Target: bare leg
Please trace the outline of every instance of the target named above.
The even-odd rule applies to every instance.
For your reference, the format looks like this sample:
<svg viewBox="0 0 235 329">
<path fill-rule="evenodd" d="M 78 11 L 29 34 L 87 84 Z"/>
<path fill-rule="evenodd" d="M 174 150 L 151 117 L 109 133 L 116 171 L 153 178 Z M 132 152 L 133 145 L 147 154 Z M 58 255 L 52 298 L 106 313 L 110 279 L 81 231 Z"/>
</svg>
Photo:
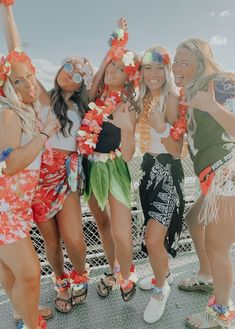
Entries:
<svg viewBox="0 0 235 329">
<path fill-rule="evenodd" d="M 53 270 L 54 274 L 58 277 L 62 277 L 64 273 L 64 259 L 59 229 L 58 227 L 57 220 L 54 218 L 45 222 L 37 223 L 37 226 L 43 236 L 47 258 Z M 56 300 L 56 304 L 59 308 L 63 310 L 67 308 L 67 310 L 71 310 L 71 305 L 65 301 Z M 63 291 L 58 291 L 57 297 L 67 300 L 70 298 L 70 292 L 68 288 Z"/>
<path fill-rule="evenodd" d="M 106 207 L 104 210 L 105 211 L 101 211 L 94 196 L 92 195 L 89 201 L 89 207 L 93 216 L 95 219 L 100 236 L 100 237 L 105 255 L 110 267 L 110 268 L 112 272 L 115 265 L 115 249 L 114 242 L 111 229 L 110 217 L 110 213 Z"/>
<path fill-rule="evenodd" d="M 86 249 L 86 245 L 85 240 L 83 235 L 82 218 L 79 195 L 75 192 L 70 194 L 67 198 L 64 203 L 63 208 L 57 215 L 57 221 L 60 233 L 63 240 L 65 244 L 70 260 L 73 265 L 76 272 L 82 275 L 85 271 Z"/>
<path fill-rule="evenodd" d="M 64 260 L 62 248 L 59 231 L 56 219 L 54 218 L 45 222 L 37 223 L 37 226 L 44 240 L 46 255 L 49 262 L 56 276 L 62 276 L 64 272 Z"/>
<path fill-rule="evenodd" d="M 132 239 L 131 230 L 131 211 L 123 204 L 114 198 L 112 194 L 109 194 L 109 201 L 111 213 L 111 221 L 112 233 L 114 238 L 116 254 L 117 259 L 120 265 L 122 275 L 124 280 L 128 279 L 130 274 L 130 269 L 132 261 L 133 251 Z"/>
<path fill-rule="evenodd" d="M 217 303 L 223 305 L 228 305 L 231 294 L 232 287 L 233 281 L 232 268 L 232 264 L 230 256 L 230 252 L 232 245 L 235 241 L 235 224 L 234 220 L 235 208 L 235 197 L 220 197 L 219 204 L 219 219 L 218 223 L 214 222 L 206 226 L 206 248 L 212 271 L 213 280 L 214 284 L 214 289 Z"/>
<path fill-rule="evenodd" d="M 166 249 L 164 245 L 164 242 L 167 231 L 167 227 L 164 226 L 155 220 L 150 220 L 147 225 L 145 236 L 146 245 L 148 252 L 150 261 L 157 283 L 157 288 L 161 288 L 164 286 L 168 272 L 168 257 Z"/>
<path fill-rule="evenodd" d="M 186 222 L 191 236 L 193 240 L 199 261 L 200 268 L 198 274 L 208 278 L 211 277 L 211 272 L 210 265 L 207 254 L 205 246 L 205 228 L 203 224 L 199 224 L 198 222 L 198 218 L 202 205 L 203 200 L 203 196 L 200 196 L 191 208 L 186 217 Z"/>
<path fill-rule="evenodd" d="M 0 260 L 7 266 L 0 268 L 5 272 L 4 276 L 6 277 L 9 270 L 11 271 L 10 280 L 9 282 L 5 282 L 8 292 L 12 284 L 12 278 L 14 275 L 15 280 L 9 296 L 24 322 L 29 328 L 37 328 L 38 324 L 38 308 L 40 288 L 40 265 L 35 251 L 30 238 L 26 238 L 14 243 L 4 246 L 0 248 Z"/>
</svg>

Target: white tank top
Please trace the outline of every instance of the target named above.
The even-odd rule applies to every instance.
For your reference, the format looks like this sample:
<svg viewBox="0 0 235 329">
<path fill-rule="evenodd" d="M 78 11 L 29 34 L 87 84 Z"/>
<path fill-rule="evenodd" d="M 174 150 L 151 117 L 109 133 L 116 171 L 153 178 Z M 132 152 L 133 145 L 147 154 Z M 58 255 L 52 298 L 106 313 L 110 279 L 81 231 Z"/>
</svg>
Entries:
<svg viewBox="0 0 235 329">
<path fill-rule="evenodd" d="M 65 136 L 60 132 L 59 132 L 55 134 L 50 138 L 48 142 L 51 147 L 52 148 L 64 150 L 69 151 L 75 151 L 77 150 L 76 139 L 77 133 L 80 127 L 81 123 L 81 118 L 80 114 L 76 111 L 72 110 L 73 111 L 69 110 L 67 112 L 68 117 L 73 123 L 70 134 L 67 135 L 69 136 Z"/>
<path fill-rule="evenodd" d="M 38 155 L 29 166 L 24 169 L 27 170 L 38 170 L 40 169 L 41 161 L 41 157 L 42 153 L 41 151 Z M 23 132 L 22 134 L 21 141 L 21 146 L 24 146 L 32 140 L 32 137 L 28 135 Z"/>
<path fill-rule="evenodd" d="M 151 136 L 149 147 L 147 151 L 148 152 L 158 154 L 165 153 L 169 153 L 166 149 L 164 145 L 161 141 L 160 135 L 152 128 L 150 128 L 150 138 Z"/>
</svg>

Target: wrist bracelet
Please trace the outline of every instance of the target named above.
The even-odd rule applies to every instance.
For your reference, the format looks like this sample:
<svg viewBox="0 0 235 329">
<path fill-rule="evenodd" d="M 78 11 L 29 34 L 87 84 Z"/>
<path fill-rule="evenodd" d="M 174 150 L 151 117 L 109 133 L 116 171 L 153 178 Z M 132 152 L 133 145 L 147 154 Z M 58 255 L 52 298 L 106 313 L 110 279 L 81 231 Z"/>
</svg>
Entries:
<svg viewBox="0 0 235 329">
<path fill-rule="evenodd" d="M 40 134 L 45 135 L 47 138 L 48 139 L 51 137 L 46 133 L 41 131 Z"/>
<path fill-rule="evenodd" d="M 158 133 L 158 136 L 161 138 L 167 138 L 170 134 L 170 130 L 172 126 L 168 123 L 165 123 L 166 128 L 165 129 L 162 133 Z"/>
</svg>

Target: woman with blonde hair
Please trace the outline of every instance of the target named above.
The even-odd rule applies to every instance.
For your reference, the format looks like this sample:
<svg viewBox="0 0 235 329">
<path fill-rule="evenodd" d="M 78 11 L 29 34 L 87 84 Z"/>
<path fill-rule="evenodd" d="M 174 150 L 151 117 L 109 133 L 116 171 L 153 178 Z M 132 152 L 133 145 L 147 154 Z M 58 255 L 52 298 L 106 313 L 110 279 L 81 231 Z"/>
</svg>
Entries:
<svg viewBox="0 0 235 329">
<path fill-rule="evenodd" d="M 88 91 L 91 87 L 93 78 L 93 70 L 89 61 L 84 57 L 75 55 L 65 59 L 55 78 L 54 88 L 48 93 L 40 84 L 40 100 L 44 107 L 41 116 L 45 117 L 50 107 L 54 116 L 59 120 L 61 128 L 58 133 L 49 140 L 50 149 L 43 153 L 40 171 L 40 180 L 34 197 L 32 206 L 34 215 L 34 220 L 44 239 L 46 254 L 55 276 L 55 288 L 57 295 L 55 302 L 55 308 L 62 313 L 67 313 L 71 311 L 73 306 L 78 304 L 86 299 L 88 288 L 88 274 L 85 267 L 86 253 L 86 245 L 83 233 L 80 200 L 80 195 L 83 189 L 83 175 L 81 162 L 76 143 L 76 135 L 88 106 Z M 15 22 L 11 6 L 4 9 L 6 33 L 9 49 L 20 45 L 20 39 Z M 64 258 L 62 246 L 63 239 L 70 260 L 73 266 L 70 272 L 66 272 L 64 268 Z"/>
<path fill-rule="evenodd" d="M 154 278 L 150 277 L 141 280 L 139 284 L 140 288 L 147 290 L 152 288 L 153 294 L 148 305 L 145 310 L 144 315 L 144 320 L 150 324 L 159 320 L 163 314 L 170 289 L 166 279 L 169 275 L 169 268 L 167 250 L 173 257 L 176 255 L 177 243 L 182 227 L 182 222 L 184 207 L 182 188 L 184 176 L 183 171 L 179 157 L 181 152 L 183 140 L 181 135 L 177 141 L 171 137 L 174 129 L 173 125 L 179 116 L 178 105 L 178 97 L 174 90 L 171 75 L 171 65 L 170 56 L 167 50 L 160 46 L 155 46 L 147 50 L 144 54 L 142 60 L 142 70 L 140 88 L 139 105 L 141 109 L 138 128 L 140 149 L 144 154 L 143 161 L 141 165 L 141 178 L 139 190 L 141 203 L 144 215 L 145 234 L 144 236 L 146 247 L 154 274 Z"/>
<path fill-rule="evenodd" d="M 235 205 L 235 118 L 235 78 L 234 74 L 224 72 L 217 63 L 210 46 L 206 41 L 199 39 L 189 39 L 181 43 L 177 49 L 173 66 L 176 86 L 183 88 L 184 98 L 183 103 L 188 107 L 187 118 L 188 141 L 189 149 L 195 172 L 199 178 L 201 187 L 201 194 L 194 204 L 188 215 L 187 223 L 194 242 L 200 263 L 200 277 L 192 285 L 203 285 L 208 282 L 208 277 L 212 276 L 214 291 L 214 296 L 210 299 L 205 313 L 195 314 L 187 318 L 187 325 L 191 328 L 232 328 L 234 324 L 235 313 L 231 308 L 230 300 L 232 287 L 232 264 L 230 256 L 230 251 L 235 239 L 235 227 L 234 223 Z M 191 282 L 182 283 L 187 287 Z"/>
<path fill-rule="evenodd" d="M 14 308 L 23 320 L 18 327 L 28 329 L 46 329 L 46 323 L 38 314 L 38 308 L 40 288 L 40 267 L 37 255 L 31 241 L 29 233 L 33 224 L 32 201 L 38 181 L 41 158 L 41 154 L 45 143 L 53 134 L 59 130 L 60 126 L 57 120 L 49 115 L 43 126 L 39 119 L 40 105 L 38 101 L 38 91 L 34 68 L 29 57 L 19 49 L 11 51 L 6 57 L 2 58 L 0 68 L 0 174 L 0 281 L 8 296 Z"/>
</svg>

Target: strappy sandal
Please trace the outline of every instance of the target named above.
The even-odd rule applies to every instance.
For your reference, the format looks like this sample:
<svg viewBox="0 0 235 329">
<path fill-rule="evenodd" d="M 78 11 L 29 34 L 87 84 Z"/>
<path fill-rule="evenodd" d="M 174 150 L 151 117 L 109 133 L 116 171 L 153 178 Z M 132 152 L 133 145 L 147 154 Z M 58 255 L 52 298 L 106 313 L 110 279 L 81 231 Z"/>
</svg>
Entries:
<svg viewBox="0 0 235 329">
<path fill-rule="evenodd" d="M 53 313 L 51 309 L 51 308 L 48 307 L 43 305 L 39 305 L 38 309 L 39 313 L 43 318 L 43 319 L 47 321 L 48 320 L 52 318 L 53 317 Z M 18 314 L 14 312 L 13 314 L 14 320 L 17 326 L 18 323 L 21 319 L 20 315 L 18 315 Z"/>
<path fill-rule="evenodd" d="M 97 286 L 97 293 L 98 293 L 100 297 L 105 298 L 108 296 L 113 289 L 116 283 L 116 279 L 113 273 L 109 273 L 105 272 L 103 278 L 101 277 L 99 282 Z M 111 279 L 113 280 L 113 284 L 109 285 L 104 281 L 107 279 Z"/>
<path fill-rule="evenodd" d="M 189 291 L 201 291 L 205 292 L 212 293 L 213 289 L 213 283 L 209 280 L 204 279 L 202 276 L 196 275 L 194 276 L 181 282 L 178 286 L 178 287 L 180 290 Z"/>
<path fill-rule="evenodd" d="M 59 297 L 57 296 L 54 302 L 55 306 L 55 309 L 60 312 L 65 314 L 71 312 L 72 308 L 73 304 L 72 306 L 72 301 L 70 297 L 66 299 L 66 298 Z M 58 303 L 58 302 L 62 302 L 64 305 L 64 307 L 61 307 Z"/>
<path fill-rule="evenodd" d="M 73 304 L 72 306 L 72 303 L 71 296 L 67 297 L 69 298 L 64 298 L 57 295 L 57 296 L 54 302 L 55 306 L 55 309 L 60 312 L 66 314 L 70 312 L 71 312 Z M 66 290 L 70 290 L 70 284 L 67 273 L 60 277 L 55 277 L 53 280 L 55 285 L 55 289 L 57 292 L 57 294 L 65 292 Z M 62 302 L 64 305 L 64 307 L 60 306 L 58 303 L 58 302 Z"/>
<path fill-rule="evenodd" d="M 75 270 L 72 270 L 70 276 L 70 280 L 72 281 L 71 285 L 72 285 L 71 293 L 71 297 L 72 305 L 74 306 L 80 304 L 84 302 L 87 296 L 88 292 L 88 280 L 89 280 L 87 271 L 84 272 L 83 275 L 79 275 Z"/>
<path fill-rule="evenodd" d="M 134 282 L 130 281 L 128 281 L 132 284 L 132 288 L 128 291 L 127 292 L 123 290 L 122 285 L 120 285 L 121 294 L 122 298 L 125 302 L 127 302 L 131 300 L 132 300 L 136 293 L 136 284 Z"/>
</svg>

